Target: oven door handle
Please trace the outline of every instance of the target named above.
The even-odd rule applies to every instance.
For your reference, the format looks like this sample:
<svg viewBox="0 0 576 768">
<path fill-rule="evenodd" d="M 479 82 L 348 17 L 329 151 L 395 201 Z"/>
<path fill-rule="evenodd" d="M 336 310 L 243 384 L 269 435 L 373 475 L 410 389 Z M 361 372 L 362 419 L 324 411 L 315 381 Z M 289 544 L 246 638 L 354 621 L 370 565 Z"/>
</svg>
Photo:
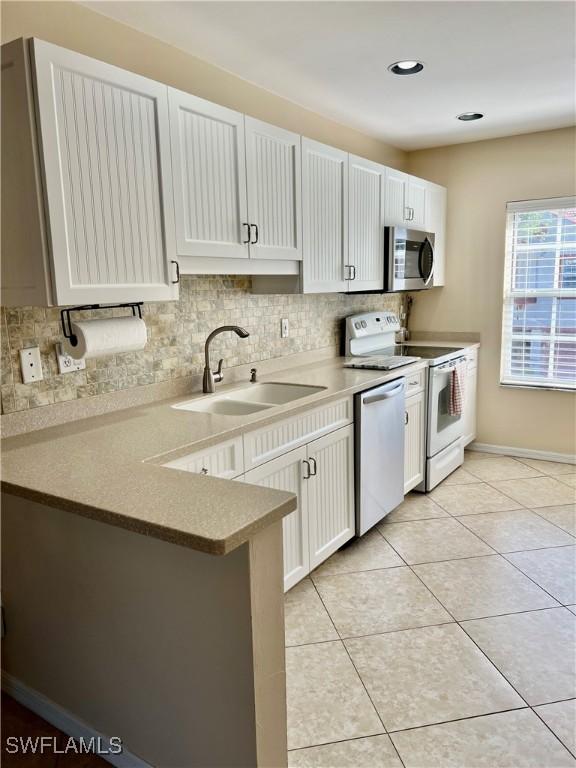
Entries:
<svg viewBox="0 0 576 768">
<path fill-rule="evenodd" d="M 434 366 L 432 370 L 434 376 L 442 374 L 450 371 L 454 369 L 463 362 L 467 358 L 463 357 L 460 357 L 437 366 Z"/>
</svg>

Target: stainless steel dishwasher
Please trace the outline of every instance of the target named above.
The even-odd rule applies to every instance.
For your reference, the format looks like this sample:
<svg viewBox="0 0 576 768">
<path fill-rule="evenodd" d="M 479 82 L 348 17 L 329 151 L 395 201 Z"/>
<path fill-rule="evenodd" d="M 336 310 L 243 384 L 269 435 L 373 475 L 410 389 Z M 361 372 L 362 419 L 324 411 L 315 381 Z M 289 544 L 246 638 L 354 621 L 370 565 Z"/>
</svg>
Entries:
<svg viewBox="0 0 576 768">
<path fill-rule="evenodd" d="M 400 378 L 355 395 L 356 531 L 357 536 L 361 536 L 401 503 L 404 497 L 404 444 L 405 422 L 405 378 Z"/>
</svg>

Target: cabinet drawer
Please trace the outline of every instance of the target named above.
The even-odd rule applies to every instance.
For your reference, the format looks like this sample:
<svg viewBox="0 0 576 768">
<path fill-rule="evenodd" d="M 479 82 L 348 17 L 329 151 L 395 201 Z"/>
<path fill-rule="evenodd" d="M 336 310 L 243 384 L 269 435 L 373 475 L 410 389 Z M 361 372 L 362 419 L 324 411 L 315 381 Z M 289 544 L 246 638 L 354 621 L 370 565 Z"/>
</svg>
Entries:
<svg viewBox="0 0 576 768">
<path fill-rule="evenodd" d="M 193 473 L 204 474 L 227 479 L 236 478 L 244 472 L 243 448 L 242 437 L 227 441 L 187 455 L 167 463 L 163 466 Z"/>
<path fill-rule="evenodd" d="M 407 398 L 414 394 L 421 392 L 425 386 L 425 376 L 427 369 L 423 369 L 421 370 L 406 376 L 406 391 L 405 396 Z"/>
<path fill-rule="evenodd" d="M 306 411 L 291 418 L 280 421 L 244 435 L 244 446 L 245 466 L 247 470 L 271 460 L 284 453 L 332 431 L 353 422 L 353 401 L 351 397 L 334 401 L 326 405 Z"/>
<path fill-rule="evenodd" d="M 467 370 L 471 370 L 477 367 L 478 361 L 478 351 L 477 347 L 472 349 L 466 351 Z"/>
</svg>

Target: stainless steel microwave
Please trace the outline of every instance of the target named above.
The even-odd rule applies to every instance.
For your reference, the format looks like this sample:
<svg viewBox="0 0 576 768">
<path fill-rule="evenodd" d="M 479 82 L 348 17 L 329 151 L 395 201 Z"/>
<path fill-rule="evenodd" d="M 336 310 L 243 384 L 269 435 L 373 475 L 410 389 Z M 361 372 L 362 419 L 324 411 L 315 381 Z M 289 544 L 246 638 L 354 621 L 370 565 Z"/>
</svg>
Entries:
<svg viewBox="0 0 576 768">
<path fill-rule="evenodd" d="M 431 233 L 399 227 L 385 227 L 385 291 L 391 292 L 398 291 L 410 291 L 426 289 L 432 287 L 434 267 L 434 247 L 435 235 Z"/>
</svg>

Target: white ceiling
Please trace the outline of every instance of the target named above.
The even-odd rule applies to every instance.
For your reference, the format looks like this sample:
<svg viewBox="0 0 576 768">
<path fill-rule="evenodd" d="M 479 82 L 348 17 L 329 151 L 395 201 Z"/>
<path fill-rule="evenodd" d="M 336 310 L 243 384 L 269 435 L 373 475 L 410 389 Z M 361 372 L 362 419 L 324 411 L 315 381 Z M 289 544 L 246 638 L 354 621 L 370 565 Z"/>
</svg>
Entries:
<svg viewBox="0 0 576 768">
<path fill-rule="evenodd" d="M 114 1 L 88 0 L 87 6 L 173 45 L 320 114 L 407 150 L 563 127 L 574 123 L 575 99 L 576 4 L 569 1 L 417 1 L 333 2 L 235 1 Z M 399 59 L 419 59 L 426 64 L 423 72 L 413 76 L 393 76 L 386 67 Z M 485 112 L 484 120 L 465 124 L 454 117 L 465 110 Z"/>
</svg>

